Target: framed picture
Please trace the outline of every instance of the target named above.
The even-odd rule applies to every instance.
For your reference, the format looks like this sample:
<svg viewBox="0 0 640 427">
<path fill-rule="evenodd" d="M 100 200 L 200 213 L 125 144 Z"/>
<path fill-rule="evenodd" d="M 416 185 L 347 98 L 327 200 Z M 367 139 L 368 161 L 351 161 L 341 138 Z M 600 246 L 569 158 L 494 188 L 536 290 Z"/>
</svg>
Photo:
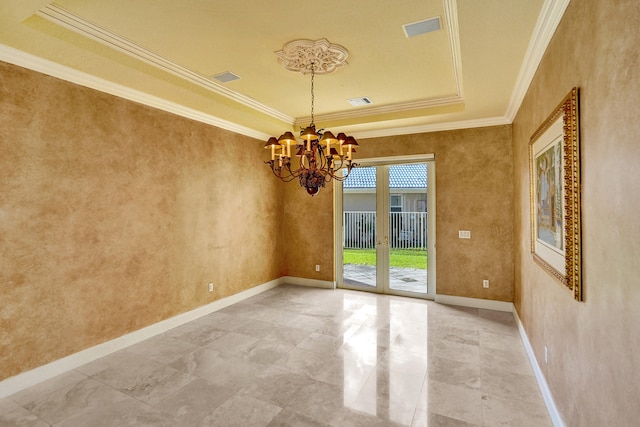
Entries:
<svg viewBox="0 0 640 427">
<path fill-rule="evenodd" d="M 574 87 L 561 103 L 543 123 L 532 136 L 529 144 L 530 164 L 531 250 L 535 261 L 567 287 L 578 301 L 582 301 L 581 252 L 581 206 L 578 89 Z"/>
</svg>

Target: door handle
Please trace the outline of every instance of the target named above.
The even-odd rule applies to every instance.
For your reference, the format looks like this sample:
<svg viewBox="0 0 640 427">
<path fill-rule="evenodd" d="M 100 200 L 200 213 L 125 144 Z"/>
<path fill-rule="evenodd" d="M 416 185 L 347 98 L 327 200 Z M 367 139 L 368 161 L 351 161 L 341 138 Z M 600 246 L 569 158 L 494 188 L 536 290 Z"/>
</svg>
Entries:
<svg viewBox="0 0 640 427">
<path fill-rule="evenodd" d="M 386 246 L 390 245 L 389 244 L 388 236 L 384 236 L 384 245 Z M 381 241 L 377 241 L 377 246 L 382 246 L 382 242 Z"/>
</svg>

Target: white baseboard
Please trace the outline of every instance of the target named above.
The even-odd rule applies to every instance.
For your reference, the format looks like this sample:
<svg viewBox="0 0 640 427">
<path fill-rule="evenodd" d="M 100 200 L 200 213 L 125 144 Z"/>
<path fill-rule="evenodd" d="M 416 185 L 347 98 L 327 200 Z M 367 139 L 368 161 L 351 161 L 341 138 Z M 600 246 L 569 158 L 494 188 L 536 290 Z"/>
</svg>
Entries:
<svg viewBox="0 0 640 427">
<path fill-rule="evenodd" d="M 477 308 L 509 312 L 513 312 L 513 303 L 501 301 L 473 298 L 436 294 L 433 300 L 437 303 Z"/>
<path fill-rule="evenodd" d="M 302 278 L 289 276 L 285 276 L 280 278 L 282 284 L 288 284 L 305 286 L 332 289 L 336 289 L 336 282 L 332 281 L 327 281 L 314 279 Z"/>
<path fill-rule="evenodd" d="M 525 349 L 527 355 L 534 372 L 537 381 L 552 422 L 555 427 L 565 427 L 565 423 L 563 422 L 545 378 L 536 359 L 533 349 L 523 326 L 515 309 L 514 308 L 513 314 L 517 324 Z"/>
<path fill-rule="evenodd" d="M 0 398 L 8 396 L 17 392 L 98 359 L 184 324 L 273 288 L 284 283 L 291 283 L 295 281 L 286 279 L 295 279 L 281 277 L 230 296 L 159 322 L 87 349 L 70 355 L 47 364 L 6 379 L 0 382 Z M 305 281 L 310 279 L 299 279 L 294 282 Z"/>
</svg>

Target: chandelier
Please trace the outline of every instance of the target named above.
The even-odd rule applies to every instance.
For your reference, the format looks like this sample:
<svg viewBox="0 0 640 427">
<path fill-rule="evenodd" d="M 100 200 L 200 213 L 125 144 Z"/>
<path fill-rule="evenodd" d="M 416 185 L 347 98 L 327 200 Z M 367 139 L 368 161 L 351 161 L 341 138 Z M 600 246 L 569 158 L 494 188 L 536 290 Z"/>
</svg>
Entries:
<svg viewBox="0 0 640 427">
<path fill-rule="evenodd" d="M 296 140 L 292 132 L 286 132 L 278 138 L 270 137 L 264 147 L 271 150 L 271 160 L 265 162 L 271 169 L 274 175 L 286 183 L 297 179 L 302 187 L 312 196 L 316 195 L 330 180 L 344 181 L 349 175 L 353 167 L 358 165 L 352 161 L 352 156 L 358 143 L 352 136 L 348 136 L 341 132 L 336 136 L 330 131 L 323 129 L 316 129 L 314 121 L 314 85 L 316 68 L 320 68 L 326 72 L 333 71 L 336 64 L 328 71 L 325 63 L 327 55 L 318 55 L 318 47 L 336 47 L 323 39 L 316 42 L 304 41 L 290 42 L 281 53 L 296 43 L 296 47 L 300 48 L 300 42 L 308 42 L 313 43 L 312 49 L 305 45 L 304 56 L 297 52 L 296 57 L 299 62 L 301 57 L 306 58 L 306 63 L 296 71 L 311 73 L 311 123 L 300 132 L 301 141 Z M 298 167 L 292 166 L 292 144 L 295 151 L 294 157 L 298 158 Z M 346 59 L 346 50 L 340 47 L 344 55 Z M 343 58 L 340 65 L 346 64 Z M 286 65 L 288 69 L 295 70 Z"/>
</svg>

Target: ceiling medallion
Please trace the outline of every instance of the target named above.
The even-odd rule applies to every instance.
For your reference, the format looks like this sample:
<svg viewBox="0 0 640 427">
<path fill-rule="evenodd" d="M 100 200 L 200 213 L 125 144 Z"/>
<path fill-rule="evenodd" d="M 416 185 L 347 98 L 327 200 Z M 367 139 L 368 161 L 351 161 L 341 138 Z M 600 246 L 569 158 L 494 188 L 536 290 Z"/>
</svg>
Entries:
<svg viewBox="0 0 640 427">
<path fill-rule="evenodd" d="M 313 68 L 315 74 L 327 74 L 332 72 L 341 66 L 347 65 L 348 50 L 342 46 L 330 43 L 327 39 L 321 39 L 316 41 L 305 39 L 291 41 L 285 45 L 282 50 L 275 52 L 278 57 L 279 63 L 287 70 L 309 74 Z"/>
<path fill-rule="evenodd" d="M 347 50 L 338 45 L 332 45 L 325 38 L 315 42 L 308 40 L 298 40 L 287 44 L 282 51 L 276 52 L 279 57 L 279 62 L 288 70 L 311 74 L 311 123 L 299 132 L 302 141 L 298 141 L 289 130 L 278 138 L 274 136 L 269 138 L 264 147 L 271 150 L 271 160 L 266 162 L 275 176 L 285 182 L 297 180 L 310 196 L 315 196 L 330 180 L 344 181 L 355 166 L 352 156 L 358 144 L 354 138 L 341 132 L 336 137 L 330 130 L 316 129 L 314 121 L 314 88 L 315 74 L 328 74 L 338 67 L 346 64 Z M 293 165 L 291 160 L 298 157 L 298 167 Z M 291 145 L 296 150 L 292 156 Z"/>
</svg>

